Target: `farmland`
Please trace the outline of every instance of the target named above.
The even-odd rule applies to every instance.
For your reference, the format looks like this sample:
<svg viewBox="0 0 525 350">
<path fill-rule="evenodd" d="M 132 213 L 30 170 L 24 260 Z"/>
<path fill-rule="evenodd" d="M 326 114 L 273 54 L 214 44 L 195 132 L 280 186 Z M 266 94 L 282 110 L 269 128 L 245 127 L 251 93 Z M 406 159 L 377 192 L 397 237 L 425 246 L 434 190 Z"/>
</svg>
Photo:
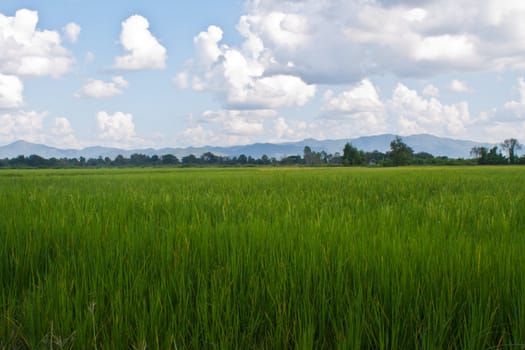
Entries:
<svg viewBox="0 0 525 350">
<path fill-rule="evenodd" d="M 455 349 L 510 348 L 525 343 L 525 175 L 522 167 L 492 167 L 358 169 L 338 168 L 307 168 L 39 170 L 8 170 L 0 172 L 0 348 L 107 349 L 127 348 L 196 349 L 303 348 L 336 349 Z"/>
</svg>

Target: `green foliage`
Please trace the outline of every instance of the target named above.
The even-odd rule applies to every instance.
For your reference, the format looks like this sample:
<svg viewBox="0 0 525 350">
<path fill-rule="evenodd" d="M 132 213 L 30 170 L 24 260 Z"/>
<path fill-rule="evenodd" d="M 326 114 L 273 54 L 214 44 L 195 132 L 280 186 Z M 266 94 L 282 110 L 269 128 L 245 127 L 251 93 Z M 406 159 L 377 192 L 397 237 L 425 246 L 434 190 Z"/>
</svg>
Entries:
<svg viewBox="0 0 525 350">
<path fill-rule="evenodd" d="M 525 337 L 525 202 L 523 170 L 518 167 L 338 169 L 205 169 L 9 170 L 0 173 L 0 348 L 43 349 L 124 349 L 141 348 L 182 349 L 283 349 L 287 348 L 346 349 L 479 349 L 520 347 Z"/>
<path fill-rule="evenodd" d="M 517 155 L 516 156 L 516 151 L 521 149 L 523 147 L 522 146 L 517 139 L 511 138 L 509 139 L 505 139 L 501 145 L 504 151 L 507 151 L 508 156 L 508 160 L 510 164 L 515 164 L 519 162 L 519 159 Z"/>
<path fill-rule="evenodd" d="M 401 137 L 397 136 L 390 144 L 390 148 L 389 157 L 391 158 L 393 166 L 400 166 L 409 164 L 412 158 L 413 154 L 413 150 L 407 145 L 403 141 Z"/>
<path fill-rule="evenodd" d="M 496 145 L 489 150 L 485 147 L 475 147 L 471 150 L 471 154 L 477 159 L 479 165 L 497 165 L 506 164 L 507 162 L 505 158 L 498 149 Z"/>
<path fill-rule="evenodd" d="M 346 144 L 343 150 L 343 164 L 349 166 L 363 165 L 366 161 L 366 156 L 363 151 L 361 151 L 354 147 L 349 143 L 346 143 Z"/>
</svg>

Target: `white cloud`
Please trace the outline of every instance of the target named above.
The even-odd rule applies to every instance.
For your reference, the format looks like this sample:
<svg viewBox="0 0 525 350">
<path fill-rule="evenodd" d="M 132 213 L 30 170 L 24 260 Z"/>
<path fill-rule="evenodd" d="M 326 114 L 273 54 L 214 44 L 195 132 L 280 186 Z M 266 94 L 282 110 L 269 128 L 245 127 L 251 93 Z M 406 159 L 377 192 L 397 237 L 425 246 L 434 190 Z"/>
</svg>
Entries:
<svg viewBox="0 0 525 350">
<path fill-rule="evenodd" d="M 429 97 L 433 97 L 438 98 L 440 95 L 440 91 L 438 88 L 431 84 L 430 84 L 426 86 L 425 86 L 422 91 L 423 96 Z"/>
<path fill-rule="evenodd" d="M 456 35 L 444 34 L 446 35 L 431 36 L 420 38 L 419 42 L 414 46 L 413 58 L 417 61 L 427 62 L 453 66 L 460 64 L 465 66 L 477 59 L 476 44 L 476 40 L 473 38 L 466 35 Z"/>
<path fill-rule="evenodd" d="M 66 147 L 79 148 L 80 144 L 74 135 L 74 131 L 68 119 L 64 117 L 58 117 L 54 119 L 54 125 L 51 129 L 49 140 L 46 144 L 58 147 Z"/>
<path fill-rule="evenodd" d="M 249 0 L 246 6 L 246 13 L 239 19 L 238 30 L 245 39 L 242 49 L 245 58 L 258 57 L 259 62 L 263 64 L 266 74 L 285 74 L 295 76 L 310 84 L 353 83 L 367 77 L 388 73 L 403 77 L 416 77 L 461 71 L 510 70 L 521 70 L 525 68 L 523 57 L 525 50 L 525 27 L 522 20 L 525 15 L 525 6 L 521 0 L 474 0 L 452 1 L 448 0 L 408 1 L 384 1 L 342 0 L 328 1 L 306 0 L 299 1 Z"/>
<path fill-rule="evenodd" d="M 393 91 L 390 99 L 383 101 L 376 89 L 370 80 L 366 79 L 354 85 L 348 90 L 335 95 L 330 90 L 325 94 L 324 103 L 321 112 L 324 121 L 339 121 L 339 126 L 329 123 L 335 128 L 345 129 L 352 136 L 360 136 L 385 132 L 403 134 L 430 133 L 442 136 L 462 135 L 467 135 L 467 127 L 471 126 L 474 121 L 469 112 L 469 105 L 465 102 L 448 105 L 442 103 L 434 97 L 428 98 L 422 97 L 415 91 L 402 84 L 398 84 Z"/>
<path fill-rule="evenodd" d="M 435 98 L 426 99 L 418 95 L 415 90 L 411 90 L 403 84 L 398 84 L 394 90 L 392 98 L 388 103 L 389 115 L 391 126 L 391 130 L 396 130 L 397 133 L 404 134 L 429 133 L 442 136 L 466 135 L 467 126 L 471 125 L 473 121 L 470 115 L 468 103 L 464 102 L 448 105 L 443 104 Z"/>
<path fill-rule="evenodd" d="M 378 92 L 370 80 L 366 79 L 351 87 L 351 89 L 343 92 L 336 96 L 330 91 L 327 92 L 324 97 L 325 103 L 323 110 L 328 117 L 335 116 L 350 116 L 362 113 L 383 113 L 384 106 L 380 99 Z"/>
<path fill-rule="evenodd" d="M 30 112 L 19 111 L 19 112 L 0 115 L 0 139 L 3 143 L 12 142 L 18 140 L 23 140 L 31 142 L 44 142 L 46 139 L 43 134 L 43 122 L 45 115 L 44 113 Z"/>
<path fill-rule="evenodd" d="M 67 118 L 62 117 L 54 118 L 53 127 L 49 129 L 45 127 L 46 113 L 41 113 L 33 111 L 28 112 L 24 111 L 18 111 L 16 112 L 0 115 L 0 143 L 4 144 L 20 140 L 37 143 L 40 143 L 55 147 L 76 148 L 81 146 L 75 137 L 74 132 Z"/>
<path fill-rule="evenodd" d="M 133 15 L 122 23 L 122 29 L 120 37 L 120 42 L 127 53 L 122 56 L 116 57 L 114 67 L 118 69 L 129 70 L 154 69 L 162 69 L 166 67 L 167 51 L 150 32 L 149 27 L 149 23 L 147 19 L 139 15 Z"/>
<path fill-rule="evenodd" d="M 505 103 L 504 108 L 505 111 L 510 112 L 514 116 L 520 118 L 525 118 L 525 81 L 523 77 L 518 78 L 518 83 L 519 101 L 510 101 Z"/>
<path fill-rule="evenodd" d="M 266 70 L 270 65 L 272 58 L 265 54 L 264 50 L 260 45 L 260 41 L 247 39 L 242 48 L 231 48 L 225 45 L 218 46 L 223 36 L 222 30 L 215 26 L 210 26 L 206 32 L 202 32 L 194 38 L 195 52 L 194 59 L 188 62 L 187 69 L 179 73 L 174 79 L 179 88 L 190 87 L 195 90 L 212 90 L 219 94 L 224 102 L 224 106 L 230 109 L 258 109 L 277 108 L 287 106 L 303 106 L 315 95 L 316 86 L 307 84 L 299 77 L 288 74 L 272 74 Z M 295 20 L 291 20 L 290 26 L 299 25 Z M 239 29 L 244 32 L 248 29 Z"/>
<path fill-rule="evenodd" d="M 278 142 L 302 140 L 306 138 L 327 139 L 350 138 L 374 134 L 389 133 L 404 135 L 428 133 L 440 136 L 500 143 L 506 137 L 525 138 L 525 79 L 519 79 L 520 101 L 512 101 L 506 104 L 503 109 L 472 115 L 467 102 L 447 104 L 432 96 L 426 97 L 400 83 L 383 99 L 369 78 L 358 83 L 339 93 L 327 91 L 324 96 L 319 118 L 311 120 L 303 120 L 283 117 L 272 110 L 225 110 L 204 112 L 199 118 L 192 120 L 192 125 L 179 135 L 177 139 L 184 145 L 229 145 L 259 142 Z M 513 117 L 505 119 L 500 117 L 503 112 L 508 114 L 512 111 Z"/>
<path fill-rule="evenodd" d="M 377 90 L 370 80 L 365 79 L 360 82 L 350 87 L 350 89 L 334 96 L 330 90 L 325 93 L 324 100 L 324 106 L 322 107 L 321 114 L 324 119 L 329 119 L 349 122 L 352 126 L 352 134 L 364 134 L 381 132 L 386 131 L 385 108 Z"/>
<path fill-rule="evenodd" d="M 128 83 L 122 76 L 117 76 L 113 77 L 111 82 L 103 82 L 105 81 L 91 79 L 86 83 L 78 94 L 76 94 L 77 97 L 92 98 L 98 99 L 99 98 L 105 98 L 115 96 L 123 93 L 122 89 L 128 87 Z"/>
<path fill-rule="evenodd" d="M 278 117 L 275 121 L 274 123 L 274 127 L 275 133 L 278 139 L 281 139 L 286 136 L 293 132 L 293 131 L 283 117 Z"/>
<path fill-rule="evenodd" d="M 63 31 L 66 37 L 69 41 L 73 43 L 77 42 L 79 36 L 81 31 L 81 27 L 77 24 L 73 22 L 69 22 L 63 29 Z"/>
<path fill-rule="evenodd" d="M 97 124 L 99 131 L 99 138 L 105 140 L 121 145 L 130 145 L 135 137 L 135 127 L 132 114 L 117 112 L 111 115 L 104 111 L 102 111 L 97 113 Z"/>
<path fill-rule="evenodd" d="M 268 137 L 270 142 L 297 141 L 309 138 L 323 139 L 330 138 L 340 138 L 347 137 L 348 134 L 343 136 L 338 132 L 342 129 L 340 128 L 333 127 L 334 122 L 340 125 L 340 121 L 330 120 L 326 120 L 321 122 L 317 121 L 312 121 L 308 122 L 307 121 L 286 119 L 280 116 L 275 119 L 271 129 L 269 131 Z"/>
<path fill-rule="evenodd" d="M 260 134 L 263 130 L 263 126 L 262 119 L 266 118 L 269 116 L 274 116 L 275 112 L 262 110 L 260 111 L 250 111 L 228 110 L 222 110 L 218 111 L 208 111 L 204 112 L 201 120 L 206 122 L 215 123 L 214 127 L 219 127 L 224 132 L 231 135 L 235 135 L 244 136 Z"/>
<path fill-rule="evenodd" d="M 195 120 L 192 125 L 182 132 L 178 139 L 183 144 L 200 145 L 230 145 L 251 143 L 258 140 L 263 141 L 267 137 L 267 133 L 272 127 L 273 122 L 277 116 L 276 112 L 272 110 L 218 110 L 214 111 L 205 111 L 200 117 Z"/>
<path fill-rule="evenodd" d="M 173 79 L 173 81 L 178 88 L 181 89 L 185 89 L 189 87 L 188 76 L 188 74 L 184 72 L 179 72 Z"/>
<path fill-rule="evenodd" d="M 303 82 L 300 78 L 288 75 L 273 75 L 275 76 L 264 77 L 250 81 L 247 85 L 241 86 L 231 89 L 228 93 L 228 104 L 232 106 L 252 108 L 278 108 L 284 106 L 303 106 L 315 95 L 316 87 Z"/>
<path fill-rule="evenodd" d="M 421 8 L 413 8 L 405 13 L 404 18 L 405 19 L 410 22 L 423 22 L 426 18 L 428 14 L 429 13 L 425 10 Z"/>
<path fill-rule="evenodd" d="M 452 91 L 460 93 L 468 93 L 473 92 L 473 89 L 468 86 L 465 82 L 458 80 L 452 80 L 449 86 L 449 89 Z"/>
<path fill-rule="evenodd" d="M 0 73 L 27 76 L 49 76 L 57 78 L 69 71 L 73 63 L 73 59 L 71 54 L 68 50 L 61 46 L 61 40 L 60 35 L 57 31 L 43 30 L 37 30 L 36 26 L 38 22 L 38 12 L 23 9 L 17 11 L 15 17 L 10 17 L 0 14 Z"/>
<path fill-rule="evenodd" d="M 280 142 L 301 140 L 306 138 L 325 139 L 351 138 L 375 134 L 390 133 L 405 135 L 427 133 L 439 136 L 493 142 L 501 142 L 505 137 L 525 138 L 525 78 L 518 79 L 520 98 L 516 101 L 507 102 L 502 108 L 473 115 L 467 102 L 445 103 L 428 94 L 438 95 L 438 89 L 430 85 L 424 88 L 426 95 L 399 83 L 383 98 L 370 79 L 365 79 L 338 93 L 328 90 L 324 95 L 319 118 L 310 120 L 306 119 L 287 118 L 271 110 L 231 110 L 207 111 L 198 118 L 193 118 L 190 126 L 176 138 L 183 145 L 224 145 L 245 144 L 257 142 Z"/>
<path fill-rule="evenodd" d="M 268 12 L 265 16 L 242 16 L 239 22 L 239 29 L 242 34 L 249 38 L 255 32 L 260 33 L 256 37 L 260 38 L 261 42 L 271 42 L 277 46 L 288 51 L 293 51 L 305 44 L 308 40 L 311 29 L 309 26 L 308 20 L 304 15 L 297 13 L 287 13 L 276 10 Z"/>
<path fill-rule="evenodd" d="M 190 145 L 195 147 L 204 146 L 208 145 L 213 144 L 213 140 L 215 137 L 215 132 L 210 129 L 205 129 L 202 125 L 198 125 L 192 126 L 186 129 L 180 134 L 178 138 L 182 145 L 186 145 L 184 146 Z M 223 145 L 227 145 L 224 142 Z"/>
<path fill-rule="evenodd" d="M 211 25 L 206 32 L 202 32 L 197 35 L 194 39 L 195 50 L 196 56 L 196 64 L 201 67 L 205 68 L 212 64 L 216 62 L 221 55 L 222 54 L 221 49 L 216 45 L 221 41 L 223 37 L 223 31 L 219 27 Z"/>
<path fill-rule="evenodd" d="M 54 121 L 54 127 L 52 128 L 52 132 L 54 135 L 61 136 L 70 134 L 74 131 L 73 130 L 70 123 L 68 119 L 63 117 L 56 117 Z"/>
<path fill-rule="evenodd" d="M 0 109 L 11 108 L 20 108 L 23 104 L 23 90 L 24 86 L 22 81 L 18 77 L 9 75 L 4 75 L 0 73 Z"/>
<path fill-rule="evenodd" d="M 120 76 L 116 76 L 112 78 L 113 83 L 114 83 L 118 86 L 119 86 L 123 88 L 127 88 L 129 85 L 129 84 L 125 79 L 124 77 Z"/>
</svg>

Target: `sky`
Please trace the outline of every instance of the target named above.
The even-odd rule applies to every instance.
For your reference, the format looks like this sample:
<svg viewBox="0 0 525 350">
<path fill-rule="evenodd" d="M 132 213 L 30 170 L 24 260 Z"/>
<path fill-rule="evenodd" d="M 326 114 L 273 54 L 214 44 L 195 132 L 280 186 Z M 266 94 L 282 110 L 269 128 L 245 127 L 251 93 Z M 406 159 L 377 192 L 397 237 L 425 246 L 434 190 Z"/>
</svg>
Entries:
<svg viewBox="0 0 525 350">
<path fill-rule="evenodd" d="M 64 148 L 81 148 L 94 145 L 127 148 L 151 148 L 215 145 L 225 146 L 263 142 L 284 142 L 307 139 L 350 139 L 362 136 L 390 133 L 402 136 L 423 133 L 452 138 L 488 142 L 500 142 L 511 137 L 525 141 L 525 0 L 244 0 L 207 1 L 123 0 L 102 1 L 62 0 L 1 0 L 0 5 L 0 145 L 22 140 Z"/>
</svg>

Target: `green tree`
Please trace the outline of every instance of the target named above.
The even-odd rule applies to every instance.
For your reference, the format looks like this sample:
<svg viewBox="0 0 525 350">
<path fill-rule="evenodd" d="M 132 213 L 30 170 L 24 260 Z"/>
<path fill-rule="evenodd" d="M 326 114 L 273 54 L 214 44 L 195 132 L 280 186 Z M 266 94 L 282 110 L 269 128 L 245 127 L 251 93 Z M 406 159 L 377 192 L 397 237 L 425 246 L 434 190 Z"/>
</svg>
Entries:
<svg viewBox="0 0 525 350">
<path fill-rule="evenodd" d="M 390 157 L 394 166 L 408 165 L 413 155 L 413 150 L 406 144 L 405 144 L 400 136 L 396 136 L 394 140 L 390 144 L 391 149 L 389 153 L 389 157 Z"/>
<path fill-rule="evenodd" d="M 490 149 L 487 158 L 487 163 L 492 165 L 496 165 L 505 164 L 506 160 L 504 156 L 499 151 L 497 146 L 494 146 L 494 147 Z"/>
<path fill-rule="evenodd" d="M 261 163 L 265 165 L 267 165 L 271 163 L 271 159 L 265 154 L 264 153 L 261 157 Z"/>
<path fill-rule="evenodd" d="M 183 165 L 194 165 L 199 163 L 199 160 L 195 155 L 192 154 L 182 157 L 181 161 Z"/>
<path fill-rule="evenodd" d="M 485 147 L 476 147 L 472 148 L 471 153 L 477 160 L 479 165 L 494 165 L 505 164 L 506 160 L 504 156 L 500 153 L 497 146 L 495 146 L 489 150 Z"/>
<path fill-rule="evenodd" d="M 483 165 L 488 164 L 488 149 L 485 147 L 480 146 L 476 146 L 471 149 L 470 153 L 472 157 L 476 158 L 479 165 Z"/>
<path fill-rule="evenodd" d="M 178 159 L 175 155 L 171 154 L 166 154 L 161 156 L 162 164 L 169 165 L 174 165 L 178 164 L 179 160 Z"/>
<path fill-rule="evenodd" d="M 365 157 L 364 153 L 353 146 L 349 143 L 346 143 L 344 148 L 343 151 L 343 155 L 342 159 L 344 165 L 351 166 L 361 165 L 364 163 Z"/>
<path fill-rule="evenodd" d="M 215 164 L 219 163 L 220 159 L 219 157 L 211 152 L 206 152 L 201 155 L 201 161 L 205 164 Z"/>
<path fill-rule="evenodd" d="M 521 149 L 523 147 L 522 146 L 517 139 L 511 138 L 503 141 L 502 145 L 501 146 L 505 152 L 506 151 L 508 156 L 508 160 L 510 164 L 514 164 L 519 162 L 519 159 L 516 154 L 516 151 Z"/>
<path fill-rule="evenodd" d="M 114 163 L 117 166 L 121 166 L 125 165 L 126 161 L 126 159 L 120 154 L 115 158 Z"/>
<path fill-rule="evenodd" d="M 313 164 L 313 159 L 314 161 L 313 154 L 313 153 L 310 147 L 309 146 L 305 146 L 303 152 L 303 156 L 304 162 L 306 165 L 310 165 Z"/>
</svg>

